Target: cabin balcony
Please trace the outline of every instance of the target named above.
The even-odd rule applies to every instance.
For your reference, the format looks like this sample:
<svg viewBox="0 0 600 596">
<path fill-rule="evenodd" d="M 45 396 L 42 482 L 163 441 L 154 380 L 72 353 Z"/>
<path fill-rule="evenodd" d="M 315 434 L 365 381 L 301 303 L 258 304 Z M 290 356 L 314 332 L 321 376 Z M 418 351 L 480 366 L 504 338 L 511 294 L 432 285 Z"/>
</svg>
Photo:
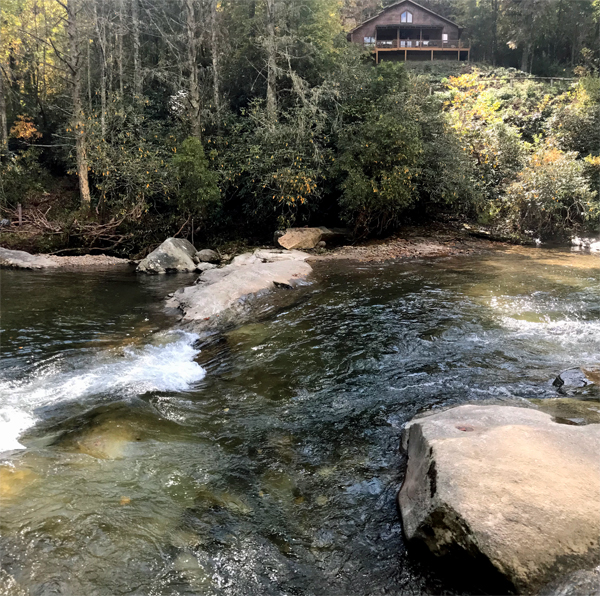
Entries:
<svg viewBox="0 0 600 596">
<path fill-rule="evenodd" d="M 377 64 L 382 60 L 390 61 L 427 60 L 451 60 L 468 61 L 470 57 L 470 41 L 462 39 L 450 39 L 441 26 L 404 25 L 393 25 L 377 26 L 374 37 L 363 37 L 364 46 L 370 49 L 375 55 Z"/>
<path fill-rule="evenodd" d="M 379 50 L 413 49 L 430 50 L 454 50 L 458 49 L 465 50 L 470 50 L 470 42 L 465 40 L 400 40 L 396 39 L 390 40 L 383 40 L 377 39 L 374 44 L 364 43 L 365 46 Z"/>
</svg>

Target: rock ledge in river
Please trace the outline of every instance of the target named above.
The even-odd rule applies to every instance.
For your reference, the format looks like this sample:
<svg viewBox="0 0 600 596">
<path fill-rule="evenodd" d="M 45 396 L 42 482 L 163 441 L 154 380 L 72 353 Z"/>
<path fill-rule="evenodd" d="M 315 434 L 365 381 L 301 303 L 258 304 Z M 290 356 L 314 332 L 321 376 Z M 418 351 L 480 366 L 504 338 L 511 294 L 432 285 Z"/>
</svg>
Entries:
<svg viewBox="0 0 600 596">
<path fill-rule="evenodd" d="M 207 322 L 211 317 L 220 316 L 226 311 L 234 315 L 236 310 L 243 308 L 243 302 L 246 297 L 279 287 L 293 287 L 305 279 L 312 269 L 305 261 L 310 255 L 297 251 L 267 250 L 258 250 L 253 253 L 245 253 L 234 258 L 232 263 L 222 268 L 205 270 L 193 286 L 183 288 L 174 293 L 167 301 L 167 306 L 178 308 L 183 314 L 183 322 L 193 322 L 196 326 L 211 326 Z"/>
<path fill-rule="evenodd" d="M 44 269 L 57 267 L 57 263 L 52 259 L 46 256 L 38 255 L 33 255 L 24 251 L 12 250 L 0 248 L 0 267 L 5 268 L 30 269 Z"/>
<path fill-rule="evenodd" d="M 597 455 L 600 442 L 600 425 L 572 426 L 555 423 L 548 414 L 531 409 L 502 406 L 465 405 L 411 421 L 403 432 L 403 445 L 408 447 L 408 466 L 405 480 L 399 494 L 399 502 L 406 538 L 420 540 L 437 556 L 460 552 L 487 559 L 519 592 L 528 593 L 577 569 L 591 568 L 600 562 L 600 460 Z"/>
<path fill-rule="evenodd" d="M 150 274 L 161 274 L 171 272 L 193 272 L 196 268 L 196 264 L 194 260 L 196 253 L 194 246 L 188 241 L 184 239 L 174 238 L 168 238 L 157 248 L 138 264 L 137 271 Z"/>
</svg>

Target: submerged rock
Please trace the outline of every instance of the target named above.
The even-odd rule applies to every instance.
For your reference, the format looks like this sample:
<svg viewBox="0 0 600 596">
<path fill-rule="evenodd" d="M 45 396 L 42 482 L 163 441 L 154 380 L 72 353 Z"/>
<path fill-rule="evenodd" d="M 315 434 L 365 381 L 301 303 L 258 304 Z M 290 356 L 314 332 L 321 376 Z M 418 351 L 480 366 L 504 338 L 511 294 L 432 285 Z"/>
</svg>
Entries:
<svg viewBox="0 0 600 596">
<path fill-rule="evenodd" d="M 600 423 L 600 400 L 594 399 L 577 399 L 565 397 L 559 398 L 535 399 L 530 399 L 531 402 L 538 406 L 540 410 L 549 414 L 554 417 L 557 422 L 580 425 L 587 424 L 596 424 Z"/>
<path fill-rule="evenodd" d="M 157 439 L 163 436 L 168 432 L 176 431 L 179 426 L 175 423 L 164 419 L 155 414 L 151 409 L 124 403 L 115 403 L 104 406 L 100 406 L 91 411 L 63 422 L 56 430 L 59 434 L 52 444 L 64 450 L 86 454 L 99 459 L 120 459 L 126 457 L 136 443 L 152 438 Z"/>
<path fill-rule="evenodd" d="M 170 272 L 193 272 L 196 268 L 196 264 L 194 258 L 196 254 L 196 250 L 190 242 L 184 239 L 174 238 L 169 238 L 140 262 L 136 270 L 139 272 L 151 274 L 162 274 Z"/>
<path fill-rule="evenodd" d="M 18 468 L 8 465 L 0 465 L 0 499 L 17 497 L 24 492 L 29 489 L 31 485 L 39 479 L 38 475 L 29 469 L 25 468 Z"/>
<path fill-rule="evenodd" d="M 424 543 L 434 555 L 464 555 L 488 562 L 520 592 L 528 593 L 577 569 L 590 568 L 600 563 L 600 460 L 597 455 L 600 442 L 600 425 L 574 426 L 558 424 L 547 414 L 534 410 L 514 407 L 465 405 L 411 421 L 403 432 L 403 445 L 408 447 L 408 470 L 398 497 L 406 538 Z"/>
<path fill-rule="evenodd" d="M 53 268 L 58 266 L 56 261 L 46 256 L 40 255 L 33 255 L 24 251 L 4 249 L 6 248 L 0 248 L 0 268 L 34 269 L 40 269 Z"/>
<path fill-rule="evenodd" d="M 182 312 L 184 322 L 194 323 L 195 327 L 207 327 L 214 326 L 217 317 L 235 319 L 244 309 L 248 298 L 279 287 L 293 288 L 304 280 L 313 269 L 305 261 L 309 255 L 298 251 L 258 250 L 253 253 L 248 253 L 237 256 L 230 264 L 222 268 L 206 270 L 198 279 L 195 285 L 178 290 L 167 301 L 167 306 L 177 308 Z"/>
</svg>

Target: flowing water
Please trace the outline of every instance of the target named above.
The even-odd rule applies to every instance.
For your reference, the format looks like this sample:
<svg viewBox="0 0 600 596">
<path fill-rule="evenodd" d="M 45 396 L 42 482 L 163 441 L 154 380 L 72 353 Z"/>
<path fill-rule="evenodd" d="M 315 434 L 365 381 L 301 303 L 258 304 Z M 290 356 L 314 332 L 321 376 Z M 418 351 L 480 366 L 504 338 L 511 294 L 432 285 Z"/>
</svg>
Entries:
<svg viewBox="0 0 600 596">
<path fill-rule="evenodd" d="M 321 263 L 298 303 L 200 344 L 195 334 L 175 330 L 177 321 L 162 311 L 162 297 L 193 279 L 187 276 L 139 277 L 132 273 L 2 272 L 2 351 L 0 391 L 0 594 L 9 595 L 308 595 L 457 593 L 405 548 L 395 502 L 405 463 L 398 449 L 402 424 L 419 412 L 474 400 L 503 400 L 532 406 L 528 400 L 558 397 L 550 381 L 566 367 L 597 364 L 600 359 L 600 257 L 555 250 L 513 249 L 476 257 L 390 264 Z M 598 413 L 600 404 L 588 395 L 586 404 Z"/>
</svg>

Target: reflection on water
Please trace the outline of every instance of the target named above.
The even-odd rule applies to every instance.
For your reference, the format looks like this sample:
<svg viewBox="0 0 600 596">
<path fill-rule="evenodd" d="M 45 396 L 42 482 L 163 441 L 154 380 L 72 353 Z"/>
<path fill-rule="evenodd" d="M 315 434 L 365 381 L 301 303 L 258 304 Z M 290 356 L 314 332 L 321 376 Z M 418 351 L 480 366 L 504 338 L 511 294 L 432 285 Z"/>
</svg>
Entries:
<svg viewBox="0 0 600 596">
<path fill-rule="evenodd" d="M 558 372 L 572 366 L 592 366 L 600 360 L 600 258 L 557 251 L 513 249 L 492 255 L 406 264 L 318 264 L 314 282 L 302 303 L 198 345 L 192 334 L 168 331 L 174 322 L 160 311 L 160 299 L 188 279 L 181 276 L 137 279 L 134 274 L 96 274 L 2 272 L 3 325 L 0 394 L 0 437 L 6 450 L 0 455 L 1 559 L 0 594 L 161 594 L 411 594 L 456 592 L 406 553 L 394 502 L 404 466 L 398 448 L 401 425 L 421 410 L 474 400 L 517 400 L 578 423 L 592 422 L 600 409 L 597 394 L 560 396 L 550 382 Z"/>
</svg>

